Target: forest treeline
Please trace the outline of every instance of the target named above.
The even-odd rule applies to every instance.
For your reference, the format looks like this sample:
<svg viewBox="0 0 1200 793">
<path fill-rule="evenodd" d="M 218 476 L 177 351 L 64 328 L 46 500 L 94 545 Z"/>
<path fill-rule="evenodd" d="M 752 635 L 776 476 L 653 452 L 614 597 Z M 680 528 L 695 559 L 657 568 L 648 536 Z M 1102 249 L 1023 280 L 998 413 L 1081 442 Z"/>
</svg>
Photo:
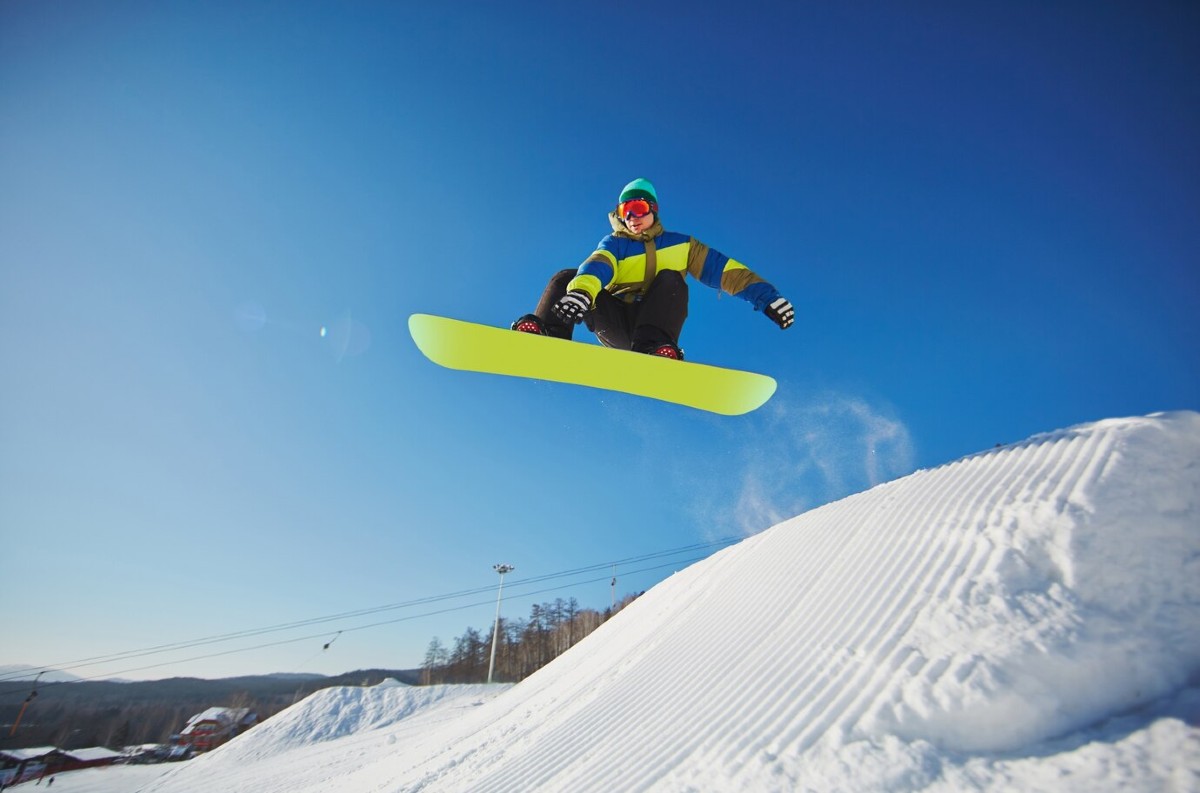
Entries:
<svg viewBox="0 0 1200 793">
<path fill-rule="evenodd" d="M 500 619 L 492 680 L 496 682 L 519 682 L 567 651 L 639 596 L 631 594 L 604 611 L 581 608 L 575 598 L 532 605 L 528 618 Z M 454 684 L 486 682 L 491 661 L 493 624 L 483 629 L 470 627 L 447 646 L 437 636 L 431 640 L 424 658 L 421 679 L 424 684 Z"/>
</svg>

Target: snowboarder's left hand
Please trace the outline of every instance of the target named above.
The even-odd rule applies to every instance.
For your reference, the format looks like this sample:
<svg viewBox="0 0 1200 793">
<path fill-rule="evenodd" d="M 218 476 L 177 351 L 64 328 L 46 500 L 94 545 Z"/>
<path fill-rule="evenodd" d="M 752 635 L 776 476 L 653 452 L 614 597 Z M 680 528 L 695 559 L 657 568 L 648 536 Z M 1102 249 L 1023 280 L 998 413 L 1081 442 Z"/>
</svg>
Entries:
<svg viewBox="0 0 1200 793">
<path fill-rule="evenodd" d="M 785 298 L 779 297 L 763 309 L 763 313 L 774 322 L 782 329 L 786 329 L 792 325 L 794 321 L 795 315 L 794 306 Z"/>
<path fill-rule="evenodd" d="M 576 324 L 582 321 L 584 313 L 590 310 L 592 302 L 590 295 L 580 290 L 572 290 L 562 297 L 553 307 L 554 313 L 564 322 L 570 324 Z"/>
</svg>

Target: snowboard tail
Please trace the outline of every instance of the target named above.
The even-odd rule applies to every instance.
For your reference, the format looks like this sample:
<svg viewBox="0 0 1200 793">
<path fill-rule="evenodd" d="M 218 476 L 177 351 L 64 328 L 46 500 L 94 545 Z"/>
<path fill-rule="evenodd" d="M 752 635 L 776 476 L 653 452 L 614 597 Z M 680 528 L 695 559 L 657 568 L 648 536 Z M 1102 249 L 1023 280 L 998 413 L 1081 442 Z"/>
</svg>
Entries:
<svg viewBox="0 0 1200 793">
<path fill-rule="evenodd" d="M 433 362 L 447 368 L 579 385 L 646 397 L 725 415 L 740 415 L 755 410 L 771 398 L 777 387 L 774 379 L 766 375 L 624 351 L 424 314 L 413 314 L 409 319 L 410 333 L 421 352 Z"/>
</svg>

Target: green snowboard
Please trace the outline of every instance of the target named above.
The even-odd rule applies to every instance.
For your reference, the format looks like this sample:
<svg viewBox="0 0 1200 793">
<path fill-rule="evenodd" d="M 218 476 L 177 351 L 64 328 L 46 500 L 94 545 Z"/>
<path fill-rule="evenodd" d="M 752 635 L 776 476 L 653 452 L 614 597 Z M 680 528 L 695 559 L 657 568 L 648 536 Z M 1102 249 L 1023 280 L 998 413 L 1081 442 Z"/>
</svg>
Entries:
<svg viewBox="0 0 1200 793">
<path fill-rule="evenodd" d="M 413 314 L 409 319 L 409 330 L 420 351 L 433 362 L 448 368 L 574 384 L 643 396 L 725 415 L 740 415 L 759 408 L 776 392 L 775 379 L 759 374 L 623 351 L 595 345 L 546 337 L 425 314 Z"/>
</svg>

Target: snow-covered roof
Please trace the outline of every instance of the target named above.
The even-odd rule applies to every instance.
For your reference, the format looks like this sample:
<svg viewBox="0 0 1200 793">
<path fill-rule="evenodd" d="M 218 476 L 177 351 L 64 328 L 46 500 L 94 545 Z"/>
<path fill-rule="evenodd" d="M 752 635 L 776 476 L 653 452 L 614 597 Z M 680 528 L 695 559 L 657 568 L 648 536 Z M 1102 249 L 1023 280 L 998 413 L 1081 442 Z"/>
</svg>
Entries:
<svg viewBox="0 0 1200 793">
<path fill-rule="evenodd" d="M 159 743 L 143 743 L 145 744 L 132 745 L 124 747 L 124 753 L 128 755 L 150 752 L 154 752 L 162 749 L 164 745 Z"/>
<path fill-rule="evenodd" d="M 0 750 L 0 756 L 9 758 L 19 762 L 44 756 L 58 749 L 53 746 L 44 746 L 42 747 L 36 747 L 20 749 L 14 749 Z"/>
<path fill-rule="evenodd" d="M 193 730 L 196 725 L 206 722 L 217 722 L 224 725 L 230 725 L 240 723 L 250 712 L 249 708 L 234 708 L 212 707 L 192 717 L 188 722 L 181 734 L 187 734 Z"/>
<path fill-rule="evenodd" d="M 104 747 L 92 747 L 88 748 L 69 750 L 59 750 L 60 754 L 74 759 L 81 762 L 92 762 L 103 760 L 119 758 L 122 754 Z"/>
</svg>

